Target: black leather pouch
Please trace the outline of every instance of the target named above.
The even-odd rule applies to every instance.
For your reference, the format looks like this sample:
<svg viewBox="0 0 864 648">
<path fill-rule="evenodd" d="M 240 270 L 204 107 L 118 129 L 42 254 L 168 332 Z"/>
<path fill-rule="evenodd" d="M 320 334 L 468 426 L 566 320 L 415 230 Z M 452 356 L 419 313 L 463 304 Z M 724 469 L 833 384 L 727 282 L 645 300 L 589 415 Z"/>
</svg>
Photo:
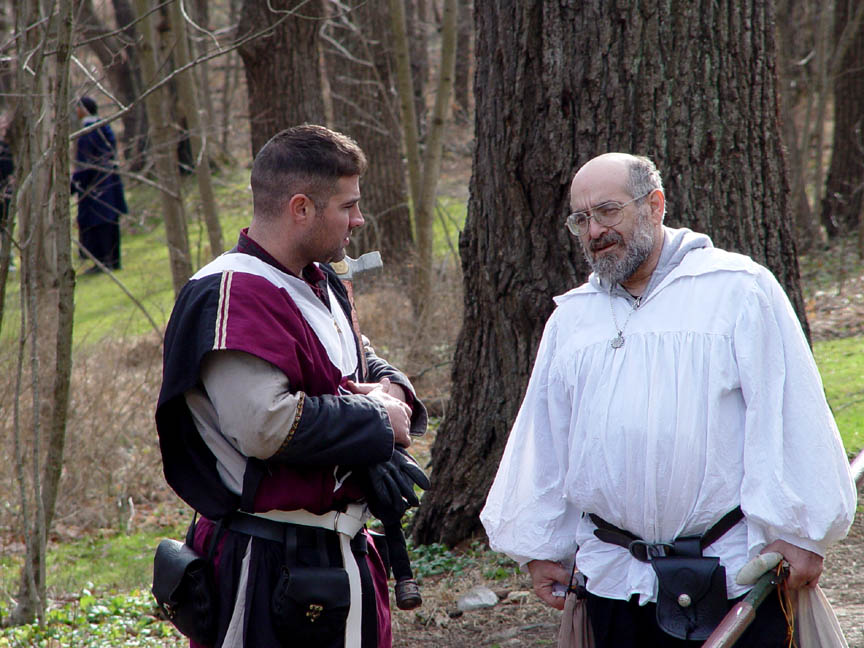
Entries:
<svg viewBox="0 0 864 648">
<path fill-rule="evenodd" d="M 171 539 L 164 539 L 158 545 L 154 559 L 154 570 L 152 592 L 159 606 L 167 618 L 183 634 L 198 643 L 213 644 L 216 637 L 216 613 L 217 599 L 214 585 L 212 564 L 207 559 L 200 556 L 187 544 Z"/>
<path fill-rule="evenodd" d="M 666 633 L 679 639 L 704 641 L 718 625 L 728 611 L 726 589 L 725 568 L 719 564 L 719 558 L 711 557 L 673 556 L 652 558 L 651 563 L 657 575 L 659 584 L 656 613 L 658 625 Z"/>
<path fill-rule="evenodd" d="M 272 597 L 271 607 L 274 626 L 285 645 L 322 645 L 344 634 L 350 606 L 350 586 L 347 571 L 340 567 L 319 567 L 283 566 L 281 573 Z"/>
</svg>

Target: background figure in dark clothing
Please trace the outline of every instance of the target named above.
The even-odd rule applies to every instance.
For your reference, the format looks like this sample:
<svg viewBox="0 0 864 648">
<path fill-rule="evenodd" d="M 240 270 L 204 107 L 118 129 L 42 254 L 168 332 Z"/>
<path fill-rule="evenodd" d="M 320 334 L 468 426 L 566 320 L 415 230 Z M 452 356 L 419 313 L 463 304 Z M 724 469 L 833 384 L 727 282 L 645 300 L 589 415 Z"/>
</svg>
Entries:
<svg viewBox="0 0 864 648">
<path fill-rule="evenodd" d="M 109 269 L 120 269 L 120 231 L 119 220 L 120 214 L 128 212 L 121 180 L 116 171 L 116 137 L 107 123 L 77 139 L 75 170 L 72 177 L 72 192 L 79 194 L 77 219 L 80 245 Z M 91 97 L 83 96 L 77 105 L 77 115 L 85 127 L 98 121 L 96 103 Z M 99 267 L 94 265 L 83 274 L 100 273 Z M 89 258 L 81 249 L 80 257 Z"/>
</svg>

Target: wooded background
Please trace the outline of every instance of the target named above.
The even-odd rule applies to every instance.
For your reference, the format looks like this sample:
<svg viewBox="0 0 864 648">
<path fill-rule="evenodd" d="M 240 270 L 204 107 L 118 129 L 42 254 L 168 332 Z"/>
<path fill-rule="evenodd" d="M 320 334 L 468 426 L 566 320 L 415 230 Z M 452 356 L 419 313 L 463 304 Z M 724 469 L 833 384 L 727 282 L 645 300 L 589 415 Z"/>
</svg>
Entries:
<svg viewBox="0 0 864 648">
<path fill-rule="evenodd" d="M 464 289 L 463 329 L 453 351 L 452 395 L 432 451 L 433 488 L 425 496 L 413 528 L 415 541 L 457 543 L 481 531 L 478 516 L 524 390 L 552 297 L 585 280 L 588 270 L 577 243 L 564 229 L 569 181 L 576 168 L 597 154 L 616 149 L 650 156 L 665 176 L 669 224 L 709 233 L 716 245 L 749 254 L 778 275 L 807 331 L 796 256 L 857 232 L 859 255 L 864 254 L 861 189 L 864 184 L 864 3 L 847 0 L 681 0 L 587 1 L 325 0 L 17 0 L 0 8 L 0 109 L 16 169 L 10 212 L 0 224 L 0 326 L 9 277 L 16 277 L 21 298 L 15 398 L 2 409 L 12 420 L 19 516 L 28 551 L 14 622 L 45 616 L 45 547 L 61 481 L 70 397 L 75 278 L 69 188 L 69 149 L 83 132 L 73 119 L 76 100 L 90 94 L 119 134 L 123 181 L 159 187 L 174 291 L 194 273 L 182 176 L 195 172 L 211 257 L 232 246 L 236 232 L 222 233 L 211 182 L 218 169 L 245 164 L 276 131 L 303 122 L 327 124 L 356 138 L 372 162 L 362 184 L 365 228 L 352 244 L 352 255 L 375 248 L 408 273 L 400 288 L 410 299 L 418 355 L 435 342 L 429 329 L 434 281 L 432 236 L 442 155 L 448 123 L 474 139 L 468 215 L 459 245 Z"/>
</svg>

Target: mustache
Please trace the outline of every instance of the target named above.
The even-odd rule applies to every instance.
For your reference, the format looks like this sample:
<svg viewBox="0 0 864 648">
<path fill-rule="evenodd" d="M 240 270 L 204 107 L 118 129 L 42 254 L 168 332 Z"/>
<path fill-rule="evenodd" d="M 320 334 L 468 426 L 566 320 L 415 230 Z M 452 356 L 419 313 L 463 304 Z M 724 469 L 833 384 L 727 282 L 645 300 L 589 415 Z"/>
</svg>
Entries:
<svg viewBox="0 0 864 648">
<path fill-rule="evenodd" d="M 588 246 L 590 251 L 592 252 L 614 243 L 623 243 L 623 236 L 615 231 L 607 231 L 604 235 L 597 239 L 590 241 Z"/>
</svg>

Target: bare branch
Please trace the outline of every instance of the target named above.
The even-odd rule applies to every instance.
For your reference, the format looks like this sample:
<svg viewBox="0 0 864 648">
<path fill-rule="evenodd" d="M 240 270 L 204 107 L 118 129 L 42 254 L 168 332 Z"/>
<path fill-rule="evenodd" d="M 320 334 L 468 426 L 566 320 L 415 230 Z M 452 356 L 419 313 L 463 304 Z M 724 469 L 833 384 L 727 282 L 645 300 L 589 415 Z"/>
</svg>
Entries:
<svg viewBox="0 0 864 648">
<path fill-rule="evenodd" d="M 92 74 L 82 62 L 74 55 L 70 58 L 100 90 L 122 108 L 126 108 L 119 99 L 114 96 L 108 88 L 107 88 L 96 78 Z"/>
<path fill-rule="evenodd" d="M 287 13 L 271 25 L 237 41 L 229 47 L 219 49 L 214 52 L 208 53 L 191 61 L 187 64 L 177 68 L 158 82 L 151 86 L 137 97 L 135 101 L 124 108 L 72 133 L 70 137 L 70 141 L 99 128 L 102 124 L 109 123 L 118 119 L 127 113 L 139 102 L 168 83 L 177 76 L 197 65 L 234 51 L 249 42 L 274 31 L 278 26 L 294 14 Z"/>
</svg>

